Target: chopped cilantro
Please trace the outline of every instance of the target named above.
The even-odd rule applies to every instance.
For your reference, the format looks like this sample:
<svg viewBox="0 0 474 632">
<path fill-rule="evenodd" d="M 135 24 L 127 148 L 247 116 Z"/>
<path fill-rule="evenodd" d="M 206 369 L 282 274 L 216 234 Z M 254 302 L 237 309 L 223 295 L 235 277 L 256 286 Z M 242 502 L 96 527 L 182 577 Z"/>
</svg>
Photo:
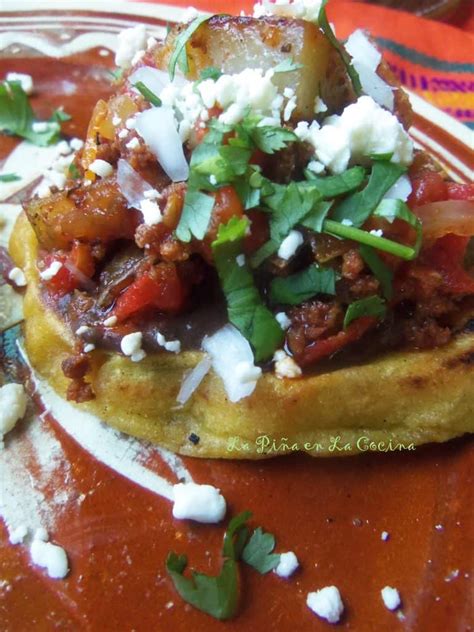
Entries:
<svg viewBox="0 0 474 632">
<path fill-rule="evenodd" d="M 239 266 L 236 261 L 236 257 L 243 252 L 243 242 L 249 222 L 248 218 L 239 218 L 234 217 L 225 225 L 220 224 L 217 238 L 212 244 L 213 255 L 223 292 L 226 298 L 229 321 L 235 326 L 252 345 L 257 363 L 270 358 L 278 347 L 282 344 L 284 333 L 276 319 L 264 304 L 255 284 L 252 274 L 247 264 Z"/>
<path fill-rule="evenodd" d="M 270 288 L 270 299 L 275 304 L 279 304 L 298 305 L 317 294 L 326 294 L 335 295 L 336 272 L 331 268 L 321 268 L 314 264 L 301 272 L 287 277 L 278 277 L 272 280 Z"/>
<path fill-rule="evenodd" d="M 363 93 L 361 82 L 358 74 L 351 62 L 351 58 L 343 46 L 336 37 L 329 23 L 326 13 L 326 6 L 329 0 L 322 0 L 318 18 L 318 22 L 320 27 L 332 46 L 333 46 L 341 58 L 346 68 L 346 70 L 350 78 L 355 92 L 357 96 L 361 96 Z"/>
<path fill-rule="evenodd" d="M 273 126 L 255 126 L 251 133 L 251 137 L 257 148 L 267 154 L 272 154 L 286 147 L 288 143 L 297 141 L 298 139 L 296 135 L 290 130 L 285 128 Z"/>
<path fill-rule="evenodd" d="M 367 231 L 351 226 L 346 225 L 327 219 L 323 223 L 323 232 L 341 238 L 350 240 L 373 247 L 377 249 L 394 255 L 405 260 L 413 260 L 417 255 L 415 248 L 401 244 L 385 238 L 374 235 Z"/>
<path fill-rule="evenodd" d="M 0 182 L 4 182 L 5 183 L 17 181 L 21 180 L 21 177 L 16 174 L 12 173 L 9 173 L 5 174 L 0 174 Z"/>
<path fill-rule="evenodd" d="M 244 512 L 232 519 L 224 536 L 223 553 L 224 560 L 219 576 L 209 576 L 196 571 L 192 571 L 192 577 L 188 578 L 183 575 L 187 565 L 187 556 L 170 552 L 166 561 L 166 569 L 177 591 L 186 602 L 220 620 L 230 619 L 237 611 L 239 592 L 238 560 L 249 533 L 244 523 L 251 517 L 251 512 Z"/>
<path fill-rule="evenodd" d="M 318 177 L 308 170 L 305 171 L 305 175 L 308 180 L 308 186 L 315 186 L 319 191 L 321 195 L 324 199 L 329 199 L 355 191 L 363 182 L 365 178 L 366 172 L 363 167 L 357 166 L 349 169 L 342 174 L 330 176 Z"/>
<path fill-rule="evenodd" d="M 107 71 L 111 74 L 112 82 L 119 82 L 122 78 L 125 69 L 119 68 L 116 69 Z"/>
<path fill-rule="evenodd" d="M 71 115 L 66 112 L 61 108 L 57 108 L 53 113 L 50 119 L 50 121 L 55 121 L 59 123 L 64 122 L 71 120 Z"/>
<path fill-rule="evenodd" d="M 297 63 L 290 58 L 286 58 L 276 66 L 273 69 L 274 73 L 283 73 L 290 72 L 301 69 L 305 66 L 301 63 Z"/>
<path fill-rule="evenodd" d="M 392 283 L 393 281 L 393 272 L 382 260 L 375 250 L 371 247 L 367 245 L 361 244 L 359 250 L 361 256 L 374 275 L 380 282 L 384 296 L 387 300 L 391 300 L 393 293 Z"/>
<path fill-rule="evenodd" d="M 39 122 L 35 118 L 27 96 L 22 87 L 20 82 L 16 81 L 4 81 L 0 83 L 0 131 L 22 137 L 39 146 L 45 146 L 53 143 L 58 139 L 60 131 L 60 124 L 57 119 L 43 122 L 41 131 L 35 131 L 34 124 Z"/>
<path fill-rule="evenodd" d="M 384 300 L 378 296 L 372 296 L 356 301 L 350 304 L 347 309 L 344 320 L 344 329 L 346 329 L 351 322 L 363 316 L 372 316 L 382 320 L 385 316 L 387 308 Z"/>
<path fill-rule="evenodd" d="M 176 71 L 176 65 L 178 65 L 184 75 L 189 72 L 189 67 L 186 49 L 187 43 L 200 26 L 214 16 L 207 15 L 196 17 L 182 32 L 178 34 L 174 43 L 174 49 L 169 61 L 168 69 L 170 80 L 173 81 Z"/>
<path fill-rule="evenodd" d="M 377 161 L 373 165 L 369 180 L 365 188 L 361 191 L 353 194 L 343 200 L 335 209 L 332 218 L 336 221 L 350 220 L 354 226 L 359 227 L 365 222 L 381 202 L 385 194 L 406 171 L 406 167 L 385 161 Z"/>
<path fill-rule="evenodd" d="M 68 168 L 68 176 L 74 179 L 77 179 L 81 178 L 81 173 L 77 167 L 74 163 L 71 163 Z"/>
<path fill-rule="evenodd" d="M 203 81 L 209 79 L 216 81 L 223 74 L 221 70 L 215 67 L 207 67 L 200 72 L 200 77 L 199 81 Z"/>
<path fill-rule="evenodd" d="M 416 241 L 413 248 L 414 252 L 413 259 L 417 256 L 421 248 L 422 242 L 422 225 L 419 219 L 402 200 L 388 199 L 384 199 L 376 209 L 373 214 L 376 217 L 384 218 L 391 223 L 396 219 L 402 220 L 414 228 L 416 232 Z"/>
<path fill-rule="evenodd" d="M 142 95 L 146 100 L 154 106 L 158 107 L 162 105 L 161 99 L 142 82 L 139 81 L 133 85 Z"/>
<path fill-rule="evenodd" d="M 280 560 L 280 555 L 272 553 L 275 546 L 275 539 L 273 535 L 269 533 L 264 533 L 259 526 L 253 533 L 242 552 L 242 560 L 262 574 L 266 574 L 277 566 Z"/>
<path fill-rule="evenodd" d="M 179 240 L 188 243 L 193 236 L 197 239 L 202 240 L 207 231 L 215 201 L 214 198 L 197 190 L 187 189 L 184 200 L 183 208 L 180 220 L 176 230 L 176 234 Z"/>
<path fill-rule="evenodd" d="M 319 191 L 315 188 L 301 186 L 296 182 L 292 182 L 288 185 L 272 184 L 272 193 L 264 198 L 264 203 L 269 209 L 261 208 L 270 212 L 270 240 L 252 255 L 251 261 L 252 267 L 256 268 L 269 256 L 278 250 L 279 245 L 289 233 L 293 227 L 302 222 L 305 217 L 314 210 L 320 199 Z"/>
<path fill-rule="evenodd" d="M 324 200 L 319 202 L 316 202 L 312 209 L 303 219 L 300 223 L 301 225 L 314 231 L 315 232 L 322 232 L 324 221 L 328 213 L 332 206 L 333 202 Z"/>
</svg>

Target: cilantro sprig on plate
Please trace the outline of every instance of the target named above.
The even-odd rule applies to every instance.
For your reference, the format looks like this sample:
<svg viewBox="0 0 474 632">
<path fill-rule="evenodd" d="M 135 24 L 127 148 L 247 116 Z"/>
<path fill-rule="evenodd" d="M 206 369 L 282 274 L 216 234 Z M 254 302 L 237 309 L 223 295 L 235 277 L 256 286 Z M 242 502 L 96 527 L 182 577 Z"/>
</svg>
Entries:
<svg viewBox="0 0 474 632">
<path fill-rule="evenodd" d="M 19 81 L 2 81 L 0 85 L 0 132 L 6 133 L 22 137 L 38 146 L 46 146 L 58 141 L 61 128 L 61 122 L 69 120 L 70 116 L 61 110 L 56 110 L 48 121 L 38 121 L 36 118 L 29 102 L 28 96 L 24 91 Z"/>
<path fill-rule="evenodd" d="M 262 574 L 266 574 L 276 567 L 280 560 L 280 555 L 273 553 L 275 545 L 275 539 L 273 535 L 265 532 L 259 527 L 254 530 L 250 538 L 247 522 L 252 516 L 251 512 L 246 511 L 237 515 L 230 521 L 224 536 L 222 552 L 223 561 L 221 569 L 218 575 L 212 576 L 193 570 L 190 578 L 184 575 L 188 562 L 186 555 L 179 555 L 173 552 L 169 553 L 166 562 L 166 569 L 177 591 L 184 600 L 198 609 L 220 620 L 228 620 L 236 614 L 239 600 L 239 560 L 243 561 Z"/>
</svg>

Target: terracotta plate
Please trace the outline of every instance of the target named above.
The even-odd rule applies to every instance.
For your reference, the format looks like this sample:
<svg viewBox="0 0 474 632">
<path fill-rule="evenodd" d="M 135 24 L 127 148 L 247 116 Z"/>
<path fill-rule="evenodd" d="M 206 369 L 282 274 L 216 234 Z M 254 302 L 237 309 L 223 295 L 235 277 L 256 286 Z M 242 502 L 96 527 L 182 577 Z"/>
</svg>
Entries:
<svg viewBox="0 0 474 632">
<path fill-rule="evenodd" d="M 66 548 L 71 570 L 66 580 L 50 580 L 41 568 L 30 566 L 27 545 L 10 546 L 6 527 L 0 522 L 0 628 L 4 631 L 46 630 L 147 631 L 277 630 L 281 632 L 328 629 L 329 625 L 315 616 L 305 605 L 307 592 L 329 585 L 338 585 L 346 607 L 339 629 L 363 631 L 383 630 L 460 631 L 471 629 L 472 477 L 473 445 L 467 438 L 411 451 L 357 454 L 358 446 L 350 446 L 352 456 L 317 460 L 292 454 L 264 462 L 192 460 L 166 461 L 158 449 L 112 433 L 97 425 L 87 426 L 67 415 L 58 422 L 44 414 L 36 397 L 36 410 L 6 439 L 6 449 L 0 453 L 0 511 L 8 521 L 22 520 L 30 526 L 46 525 L 53 541 Z M 74 117 L 64 126 L 67 135 L 83 136 L 94 101 L 111 91 L 107 69 L 112 63 L 117 31 L 142 20 L 160 37 L 167 21 L 177 18 L 179 11 L 163 7 L 113 5 L 117 11 L 38 11 L 15 13 L 17 3 L 6 2 L 0 20 L 0 78 L 9 70 L 31 73 L 37 89 L 32 105 L 46 117 L 60 104 Z M 173 484 L 182 476 L 220 487 L 229 504 L 228 517 L 247 509 L 253 512 L 252 523 L 276 535 L 278 551 L 295 550 L 302 566 L 289 581 L 242 567 L 240 612 L 235 620 L 223 624 L 183 603 L 166 574 L 164 562 L 169 550 L 188 553 L 190 566 L 205 572 L 218 572 L 223 528 L 172 520 L 170 502 L 155 492 L 161 476 Z M 413 137 L 421 145 L 433 151 L 457 180 L 467 180 L 469 153 L 464 127 L 415 97 L 416 121 Z M 15 348 L 19 326 L 2 333 L 1 358 L 6 380 L 24 377 Z M 403 602 L 398 614 L 385 609 L 379 591 L 386 585 L 398 588 Z M 0 187 L 1 210 L 6 213 L 5 201 L 21 199 L 25 192 Z M 6 158 L 18 141 L 1 137 L 0 159 Z M 380 537 L 384 530 L 390 535 L 385 541 Z"/>
</svg>

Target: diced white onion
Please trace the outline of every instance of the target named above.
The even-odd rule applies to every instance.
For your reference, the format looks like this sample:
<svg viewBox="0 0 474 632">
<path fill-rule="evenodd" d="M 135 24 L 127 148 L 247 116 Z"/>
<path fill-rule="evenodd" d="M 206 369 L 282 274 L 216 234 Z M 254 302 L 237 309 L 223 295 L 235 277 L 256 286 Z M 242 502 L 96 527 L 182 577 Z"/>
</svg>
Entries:
<svg viewBox="0 0 474 632">
<path fill-rule="evenodd" d="M 211 336 L 206 336 L 203 341 L 202 348 L 211 356 L 212 366 L 217 375 L 222 379 L 227 396 L 231 402 L 236 402 L 243 398 L 248 397 L 254 390 L 256 386 L 257 380 L 250 381 L 243 381 L 239 379 L 236 371 L 236 367 L 245 363 L 253 366 L 254 362 L 254 358 L 252 350 L 247 340 L 233 325 L 227 324 Z"/>
<path fill-rule="evenodd" d="M 154 107 L 141 113 L 136 116 L 136 130 L 144 140 L 161 165 L 166 174 L 175 182 L 183 181 L 187 180 L 189 173 L 189 168 L 184 153 L 181 139 L 177 130 L 177 125 L 172 108 L 166 107 Z"/>
<path fill-rule="evenodd" d="M 128 79 L 129 83 L 134 86 L 139 82 L 141 82 L 158 97 L 161 92 L 170 82 L 168 73 L 149 66 L 142 66 L 133 72 Z"/>
<path fill-rule="evenodd" d="M 140 208 L 140 204 L 146 196 L 144 195 L 148 191 L 152 191 L 153 187 L 144 180 L 130 165 L 125 159 L 119 159 L 117 167 L 117 171 L 116 178 L 119 189 L 127 201 L 129 207 Z"/>
<path fill-rule="evenodd" d="M 384 199 L 397 199 L 401 200 L 406 203 L 412 191 L 412 187 L 410 179 L 408 175 L 403 174 L 387 192 L 384 196 Z"/>
<path fill-rule="evenodd" d="M 348 39 L 345 46 L 352 58 L 352 64 L 357 72 L 364 92 L 373 98 L 375 102 L 391 111 L 394 109 L 394 99 L 393 90 L 376 72 L 381 60 L 381 54 L 365 35 L 362 30 L 356 30 Z"/>
<path fill-rule="evenodd" d="M 190 398 L 199 386 L 202 381 L 211 368 L 211 359 L 207 354 L 194 368 L 187 372 L 184 378 L 179 392 L 177 398 L 178 403 L 184 405 Z"/>
</svg>

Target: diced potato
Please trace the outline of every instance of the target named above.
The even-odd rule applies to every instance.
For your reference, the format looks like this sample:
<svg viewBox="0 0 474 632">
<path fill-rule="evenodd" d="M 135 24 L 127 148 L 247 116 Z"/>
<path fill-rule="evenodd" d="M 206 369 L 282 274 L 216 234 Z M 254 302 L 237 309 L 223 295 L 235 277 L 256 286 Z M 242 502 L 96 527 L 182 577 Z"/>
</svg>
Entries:
<svg viewBox="0 0 474 632">
<path fill-rule="evenodd" d="M 125 199 L 118 193 L 116 184 L 114 180 L 99 180 L 89 187 L 67 192 L 59 192 L 46 199 L 33 199 L 25 207 L 25 211 L 41 246 L 47 249 L 58 248 L 65 248 L 75 239 L 87 241 L 107 241 L 124 238 L 132 239 L 137 222 L 135 213 L 127 207 Z"/>
<path fill-rule="evenodd" d="M 337 69 L 343 62 L 331 56 L 332 49 L 331 45 L 316 25 L 305 21 L 274 17 L 258 19 L 247 17 L 229 17 L 215 16 L 199 28 L 187 44 L 187 51 L 190 68 L 189 78 L 195 80 L 203 69 L 210 66 L 215 66 L 227 73 L 237 73 L 246 68 L 261 68 L 265 70 L 274 67 L 284 60 L 291 60 L 299 64 L 303 64 L 303 68 L 274 76 L 274 82 L 282 88 L 287 87 L 294 89 L 297 97 L 297 107 L 292 117 L 299 119 L 314 119 L 315 98 L 320 95 L 320 88 L 324 83 L 331 82 L 332 73 L 329 65 L 330 55 Z M 159 68 L 166 69 L 173 51 L 176 36 L 183 27 L 182 26 L 170 32 L 163 49 L 158 49 L 156 61 Z"/>
</svg>

